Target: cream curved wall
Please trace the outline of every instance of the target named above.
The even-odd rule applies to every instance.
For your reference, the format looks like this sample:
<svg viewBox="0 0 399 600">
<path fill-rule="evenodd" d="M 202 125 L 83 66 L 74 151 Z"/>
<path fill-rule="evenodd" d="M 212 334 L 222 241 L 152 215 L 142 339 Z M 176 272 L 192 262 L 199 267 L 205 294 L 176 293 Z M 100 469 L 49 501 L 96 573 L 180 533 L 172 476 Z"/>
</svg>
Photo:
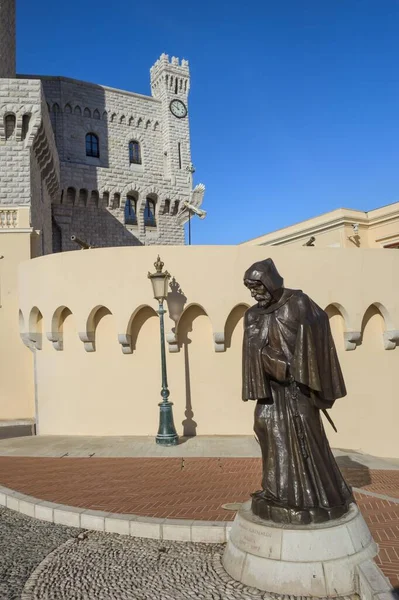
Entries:
<svg viewBox="0 0 399 600">
<path fill-rule="evenodd" d="M 399 254 L 394 250 L 366 250 L 271 247 L 244 246 L 168 247 L 107 248 L 46 256 L 22 263 L 19 273 L 20 308 L 26 328 L 22 333 L 25 340 L 29 339 L 36 355 L 37 428 L 40 434 L 154 435 L 157 429 L 160 380 L 159 325 L 147 272 L 152 270 L 158 252 L 173 277 L 165 325 L 169 343 L 167 357 L 169 384 L 178 434 L 191 435 L 238 435 L 252 433 L 253 404 L 241 402 L 241 368 L 242 316 L 251 299 L 242 282 L 243 273 L 251 263 L 271 256 L 289 287 L 302 289 L 328 312 L 348 390 L 348 396 L 336 402 L 331 414 L 339 430 L 337 435 L 327 426 L 331 444 L 335 447 L 356 449 L 380 456 L 399 456 L 397 429 L 399 410 L 396 389 L 396 373 L 399 368 L 399 280 Z"/>
</svg>

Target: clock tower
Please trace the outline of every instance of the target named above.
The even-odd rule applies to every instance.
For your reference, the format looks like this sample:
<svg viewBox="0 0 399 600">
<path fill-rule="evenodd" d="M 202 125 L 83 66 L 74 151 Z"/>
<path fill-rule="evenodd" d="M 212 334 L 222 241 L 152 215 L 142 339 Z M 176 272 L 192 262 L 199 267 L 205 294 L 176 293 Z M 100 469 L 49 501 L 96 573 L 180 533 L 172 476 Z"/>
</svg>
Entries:
<svg viewBox="0 0 399 600">
<path fill-rule="evenodd" d="M 190 84 L 189 63 L 184 59 L 180 62 L 178 58 L 174 57 L 170 60 L 168 55 L 163 54 L 151 69 L 151 86 L 152 96 L 162 101 L 162 128 L 164 163 L 164 176 L 171 181 L 172 185 L 176 185 L 185 188 L 189 182 L 191 191 L 191 162 L 187 100 Z"/>
</svg>

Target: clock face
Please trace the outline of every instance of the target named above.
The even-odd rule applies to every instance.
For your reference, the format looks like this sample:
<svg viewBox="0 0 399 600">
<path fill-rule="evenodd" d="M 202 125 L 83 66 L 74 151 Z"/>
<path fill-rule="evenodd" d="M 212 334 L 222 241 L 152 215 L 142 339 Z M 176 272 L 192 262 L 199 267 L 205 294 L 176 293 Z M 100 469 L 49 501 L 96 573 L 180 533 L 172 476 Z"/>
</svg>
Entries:
<svg viewBox="0 0 399 600">
<path fill-rule="evenodd" d="M 178 118 L 182 118 L 186 117 L 187 113 L 187 108 L 185 104 L 180 100 L 179 99 L 175 99 L 170 102 L 170 109 L 173 115 Z"/>
</svg>

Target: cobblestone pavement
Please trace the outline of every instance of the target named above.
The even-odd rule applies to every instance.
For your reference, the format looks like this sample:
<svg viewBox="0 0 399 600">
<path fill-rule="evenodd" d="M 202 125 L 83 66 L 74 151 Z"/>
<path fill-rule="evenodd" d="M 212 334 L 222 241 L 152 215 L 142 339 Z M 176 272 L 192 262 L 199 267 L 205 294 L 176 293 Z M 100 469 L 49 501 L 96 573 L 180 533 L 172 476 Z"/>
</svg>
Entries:
<svg viewBox="0 0 399 600">
<path fill-rule="evenodd" d="M 32 572 L 48 554 L 72 537 L 76 537 L 80 530 L 51 524 L 26 517 L 16 512 L 6 509 L 0 508 L 0 600 L 19 600 L 25 583 Z"/>
<path fill-rule="evenodd" d="M 233 521 L 234 513 L 223 509 L 222 504 L 246 501 L 250 492 L 258 488 L 261 471 L 261 460 L 256 458 L 46 458 L 0 457 L 0 484 L 37 498 L 63 504 L 116 513 L 130 513 L 153 517 L 207 520 Z M 352 485 L 373 495 L 356 494 L 356 499 L 363 514 L 380 549 L 377 562 L 394 587 L 399 587 L 399 502 L 399 470 L 372 470 L 351 460 L 341 461 L 337 459 L 347 481 Z"/>
<path fill-rule="evenodd" d="M 292 596 L 280 597 L 245 586 L 232 579 L 224 570 L 221 563 L 224 545 L 172 542 L 135 538 L 113 534 L 83 531 L 52 524 L 42 523 L 6 509 L 0 509 L 0 600 L 234 600 L 293 600 Z M 341 597 L 336 600 L 353 600 L 354 597 Z"/>
</svg>

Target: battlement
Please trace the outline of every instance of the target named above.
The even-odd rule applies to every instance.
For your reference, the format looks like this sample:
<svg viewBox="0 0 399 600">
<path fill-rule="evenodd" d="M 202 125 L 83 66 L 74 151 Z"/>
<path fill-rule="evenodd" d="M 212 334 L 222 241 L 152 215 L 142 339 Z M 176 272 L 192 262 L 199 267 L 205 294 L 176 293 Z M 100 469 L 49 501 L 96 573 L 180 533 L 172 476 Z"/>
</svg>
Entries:
<svg viewBox="0 0 399 600">
<path fill-rule="evenodd" d="M 181 60 L 177 57 L 170 57 L 166 53 L 163 53 L 150 70 L 152 96 L 157 97 L 161 96 L 160 89 L 169 90 L 182 93 L 187 94 L 189 90 L 190 73 L 188 60 L 183 59 Z"/>
<path fill-rule="evenodd" d="M 186 71 L 186 76 L 189 76 L 189 61 L 184 59 L 180 60 L 179 58 L 174 56 L 170 58 L 167 54 L 163 53 L 150 70 L 151 78 L 156 77 L 158 73 L 165 68 L 170 69 L 170 67 L 177 67 Z"/>
</svg>

